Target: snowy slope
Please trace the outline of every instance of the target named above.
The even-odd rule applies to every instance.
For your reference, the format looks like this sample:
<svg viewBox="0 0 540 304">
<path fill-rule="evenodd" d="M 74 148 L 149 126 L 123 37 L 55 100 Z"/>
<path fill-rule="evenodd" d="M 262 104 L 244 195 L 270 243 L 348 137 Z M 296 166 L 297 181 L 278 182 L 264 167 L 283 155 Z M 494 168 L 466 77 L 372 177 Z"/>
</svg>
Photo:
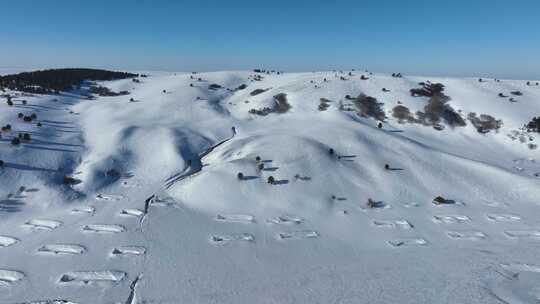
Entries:
<svg viewBox="0 0 540 304">
<path fill-rule="evenodd" d="M 530 149 L 527 144 L 539 144 L 538 136 L 520 133 L 520 128 L 540 112 L 540 87 L 515 80 L 479 82 L 475 79 L 410 77 L 395 78 L 385 74 L 369 75 L 369 80 L 359 80 L 362 73 L 344 74 L 332 72 L 263 75 L 262 81 L 254 81 L 252 72 L 235 71 L 194 74 L 154 73 L 137 84 L 128 79 L 101 83 L 114 91 L 129 90 L 130 96 L 102 97 L 92 100 L 71 92 L 56 96 L 15 96 L 13 108 L 1 103 L 0 125 L 12 124 L 12 132 L 1 132 L 0 157 L 6 164 L 0 170 L 0 303 L 39 303 L 53 299 L 84 303 L 532 303 L 539 301 L 540 207 L 539 149 Z M 409 90 L 425 80 L 443 83 L 453 109 L 491 115 L 503 121 L 502 129 L 480 135 L 472 125 L 438 130 L 418 124 L 399 124 L 390 112 L 400 102 L 414 111 L 423 109 L 428 98 L 410 96 Z M 350 103 L 344 96 L 371 95 L 383 103 L 388 118 L 380 130 L 375 120 L 339 108 Z M 257 116 L 247 111 L 272 106 L 277 93 L 285 93 L 291 108 L 286 113 Z M 14 148 L 9 141 L 20 132 L 30 133 L 33 139 Z M 42 127 L 16 119 L 18 113 L 36 113 Z M 518 90 L 524 93 L 513 103 L 497 95 Z M 436 206 L 430 202 L 439 194 L 456 203 Z M 318 111 L 320 97 L 332 100 L 327 111 Z M 80 181 L 74 185 L 63 185 L 63 176 L 71 176 Z M 379 208 L 367 208 L 368 198 L 380 203 Z M 254 97 L 249 94 L 258 88 L 268 90 Z M 224 88 L 212 90 L 207 87 L 215 82 Z M 266 182 L 270 175 L 277 180 L 273 185 Z M 249 85 L 244 90 L 231 90 L 243 84 Z M 395 170 L 384 170 L 385 163 Z"/>
</svg>

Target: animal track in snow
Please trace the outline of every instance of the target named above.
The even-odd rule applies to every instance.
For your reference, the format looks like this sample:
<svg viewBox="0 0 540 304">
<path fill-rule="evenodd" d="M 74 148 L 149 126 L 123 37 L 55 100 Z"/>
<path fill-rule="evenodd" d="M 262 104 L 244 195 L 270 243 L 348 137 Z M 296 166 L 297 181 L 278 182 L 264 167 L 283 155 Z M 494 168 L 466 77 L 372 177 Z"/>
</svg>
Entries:
<svg viewBox="0 0 540 304">
<path fill-rule="evenodd" d="M 403 203 L 402 206 L 406 208 L 412 208 L 419 207 L 420 205 L 419 203 L 415 202 L 406 202 L 408 203 Z"/>
<path fill-rule="evenodd" d="M 466 231 L 465 230 L 461 231 L 447 231 L 446 233 L 451 239 L 458 240 L 481 240 L 486 238 L 487 236 L 486 234 L 480 231 L 471 230 Z"/>
<path fill-rule="evenodd" d="M 19 240 L 13 237 L 8 236 L 0 235 L 0 248 L 4 247 L 8 247 L 13 245 L 19 242 Z"/>
<path fill-rule="evenodd" d="M 281 215 L 267 220 L 268 223 L 277 224 L 299 224 L 303 223 L 304 220 L 301 218 L 296 216 L 286 215 Z"/>
<path fill-rule="evenodd" d="M 9 286 L 14 283 L 23 280 L 25 276 L 23 272 L 17 271 L 16 270 L 0 269 L 0 286 Z"/>
<path fill-rule="evenodd" d="M 506 214 L 500 213 L 498 214 L 492 213 L 488 214 L 486 214 L 486 218 L 491 221 L 500 222 L 511 222 L 520 221 L 521 219 L 521 217 L 517 215 L 511 214 Z"/>
<path fill-rule="evenodd" d="M 112 256 L 126 256 L 131 255 L 138 256 L 145 255 L 146 253 L 146 248 L 141 246 L 120 246 L 114 248 L 111 253 Z"/>
<path fill-rule="evenodd" d="M 129 181 L 123 181 L 121 182 L 121 186 L 127 188 L 138 188 L 142 187 L 141 183 L 140 183 L 136 181 L 131 181 L 131 180 Z"/>
<path fill-rule="evenodd" d="M 231 242 L 244 241 L 252 242 L 255 240 L 254 236 L 248 233 L 239 233 L 241 234 L 221 235 L 213 235 L 210 240 L 214 243 L 219 244 L 223 244 Z"/>
<path fill-rule="evenodd" d="M 86 250 L 86 248 L 80 245 L 74 244 L 47 244 L 42 246 L 37 250 L 39 253 L 58 254 L 76 255 L 83 254 Z"/>
<path fill-rule="evenodd" d="M 56 299 L 49 299 L 45 300 L 41 300 L 35 301 L 18 303 L 21 304 L 78 304 L 77 302 L 69 301 L 70 300 Z"/>
<path fill-rule="evenodd" d="M 156 206 L 167 207 L 173 206 L 176 205 L 176 201 L 172 198 L 168 197 L 162 198 L 157 196 L 152 200 L 151 204 Z"/>
<path fill-rule="evenodd" d="M 509 264 L 500 264 L 501 267 L 506 270 L 514 272 L 529 272 L 540 273 L 540 265 L 527 264 L 519 263 L 513 263 Z"/>
<path fill-rule="evenodd" d="M 59 221 L 54 220 L 42 219 L 34 219 L 26 222 L 23 226 L 29 228 L 33 230 L 43 230 L 50 231 L 55 229 L 61 226 L 63 223 Z"/>
<path fill-rule="evenodd" d="M 435 223 L 444 224 L 452 224 L 469 222 L 470 220 L 471 219 L 467 216 L 463 215 L 435 215 L 434 217 L 433 215 L 433 220 Z"/>
<path fill-rule="evenodd" d="M 88 214 L 93 215 L 95 212 L 95 208 L 91 206 L 83 206 L 81 207 L 77 207 L 73 209 L 72 208 L 72 213 L 77 214 Z"/>
<path fill-rule="evenodd" d="M 299 231 L 282 232 L 278 234 L 279 238 L 284 240 L 289 239 L 294 239 L 298 240 L 299 239 L 314 238 L 318 238 L 319 234 L 315 231 L 307 230 L 297 230 Z"/>
<path fill-rule="evenodd" d="M 232 214 L 222 215 L 218 214 L 216 217 L 216 220 L 221 221 L 227 222 L 244 223 L 252 223 L 255 221 L 254 217 L 250 215 L 236 214 Z"/>
<path fill-rule="evenodd" d="M 98 233 L 118 233 L 126 231 L 126 229 L 124 226 L 113 224 L 88 224 L 90 225 L 86 225 L 83 227 L 83 231 L 87 232 Z"/>
<path fill-rule="evenodd" d="M 125 198 L 123 195 L 109 194 L 100 194 L 96 195 L 96 200 L 105 201 L 119 201 Z"/>
<path fill-rule="evenodd" d="M 407 247 L 420 246 L 424 246 L 428 244 L 428 243 L 425 239 L 421 238 L 403 238 L 405 239 L 400 239 L 392 240 L 388 241 L 389 244 L 394 247 Z"/>
<path fill-rule="evenodd" d="M 124 216 L 139 217 L 143 216 L 144 215 L 144 211 L 134 208 L 127 208 L 121 210 L 120 215 Z"/>
<path fill-rule="evenodd" d="M 115 283 L 120 281 L 124 279 L 127 275 L 125 272 L 112 270 L 105 270 L 103 271 L 79 271 L 69 272 L 62 275 L 59 280 L 59 283 L 68 284 L 77 284 L 110 283 Z"/>
<path fill-rule="evenodd" d="M 519 238 L 530 239 L 540 239 L 540 230 L 509 230 L 504 232 L 508 237 L 512 238 L 516 238 L 521 239 Z"/>
<path fill-rule="evenodd" d="M 391 228 L 412 229 L 414 225 L 410 224 L 407 220 L 401 219 L 397 219 L 399 220 L 374 220 L 373 223 L 376 227 Z"/>
<path fill-rule="evenodd" d="M 509 206 L 507 203 L 497 202 L 499 201 L 486 200 L 482 200 L 482 203 L 487 206 L 492 207 L 505 207 L 505 208 Z"/>
</svg>

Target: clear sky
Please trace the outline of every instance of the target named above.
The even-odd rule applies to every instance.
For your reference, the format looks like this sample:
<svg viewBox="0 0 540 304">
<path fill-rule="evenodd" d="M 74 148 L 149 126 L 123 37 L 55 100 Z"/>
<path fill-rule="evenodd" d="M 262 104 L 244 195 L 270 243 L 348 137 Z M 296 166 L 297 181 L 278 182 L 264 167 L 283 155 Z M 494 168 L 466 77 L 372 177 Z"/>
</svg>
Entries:
<svg viewBox="0 0 540 304">
<path fill-rule="evenodd" d="M 540 0 L 350 0 L 312 0 L 308 1 L 298 0 L 192 0 L 188 1 L 82 0 L 0 0 L 0 67 L 96 67 L 141 70 L 201 71 L 230 69 L 273 68 L 289 71 L 306 71 L 328 69 L 368 68 L 380 72 L 398 72 L 421 75 L 454 75 L 540 79 Z"/>
</svg>

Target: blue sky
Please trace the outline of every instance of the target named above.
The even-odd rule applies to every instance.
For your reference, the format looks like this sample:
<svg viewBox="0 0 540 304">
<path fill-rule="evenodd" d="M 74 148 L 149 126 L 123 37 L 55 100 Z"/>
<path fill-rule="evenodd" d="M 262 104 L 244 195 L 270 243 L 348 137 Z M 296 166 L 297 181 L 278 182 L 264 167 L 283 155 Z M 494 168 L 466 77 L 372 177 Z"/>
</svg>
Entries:
<svg viewBox="0 0 540 304">
<path fill-rule="evenodd" d="M 326 69 L 368 68 L 373 71 L 428 75 L 457 75 L 518 78 L 540 78 L 540 0 L 468 0 L 426 1 L 422 0 L 334 1 L 274 0 L 270 1 L 218 0 L 165 1 L 83 0 L 0 0 L 2 14 L 0 21 L 0 67 L 59 67 L 70 66 L 149 70 L 199 71 L 264 67 L 293 71 L 306 71 Z"/>
</svg>

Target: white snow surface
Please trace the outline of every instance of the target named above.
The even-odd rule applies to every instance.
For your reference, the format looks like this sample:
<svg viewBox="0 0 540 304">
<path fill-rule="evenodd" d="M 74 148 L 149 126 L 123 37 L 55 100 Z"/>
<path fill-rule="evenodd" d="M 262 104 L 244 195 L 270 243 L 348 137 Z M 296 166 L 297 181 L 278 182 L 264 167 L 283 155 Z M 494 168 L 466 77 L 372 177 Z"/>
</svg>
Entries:
<svg viewBox="0 0 540 304">
<path fill-rule="evenodd" d="M 369 75 L 369 80 L 360 80 L 360 71 L 350 75 L 331 72 L 263 74 L 263 80 L 254 82 L 250 71 L 230 71 L 194 74 L 180 73 L 152 73 L 137 84 L 130 79 L 99 83 L 115 91 L 129 90 L 129 96 L 86 98 L 73 92 L 54 96 L 12 93 L 15 105 L 9 108 L 1 97 L 0 125 L 11 124 L 13 131 L 0 133 L 0 158 L 5 163 L 0 172 L 0 303 L 477 303 L 536 303 L 540 302 L 540 184 L 540 150 L 528 148 L 528 144 L 540 144 L 539 136 L 519 129 L 534 116 L 540 116 L 540 87 L 516 80 L 478 82 L 474 78 L 394 77 L 384 74 Z M 466 127 L 446 127 L 442 132 L 421 124 L 399 123 L 390 114 L 399 101 L 413 112 L 422 109 L 428 98 L 410 96 L 409 90 L 425 80 L 443 83 L 452 107 L 462 113 L 488 114 L 504 121 L 500 131 L 479 134 L 468 120 Z M 350 103 L 344 96 L 362 93 L 376 97 L 389 116 L 380 130 L 376 120 L 338 109 Z M 250 109 L 271 106 L 275 94 L 286 92 L 290 111 L 262 116 L 247 113 Z M 31 133 L 32 140 L 13 147 L 9 141 L 20 132 Z M 524 93 L 513 103 L 496 95 L 518 90 Z M 17 114 L 37 113 L 37 120 L 28 124 L 17 118 Z M 456 203 L 433 205 L 431 200 L 438 194 Z M 332 100 L 327 111 L 318 111 L 320 97 Z M 76 178 L 79 184 L 63 185 L 64 175 Z M 258 88 L 270 90 L 253 97 L 249 93 Z M 369 197 L 379 203 L 375 209 L 366 206 Z M 207 88 L 213 82 L 224 88 L 213 90 Z M 244 90 L 228 91 L 242 84 L 248 85 Z M 273 185 L 266 182 L 270 175 L 277 180 Z M 384 170 L 385 163 L 398 170 Z"/>
</svg>

